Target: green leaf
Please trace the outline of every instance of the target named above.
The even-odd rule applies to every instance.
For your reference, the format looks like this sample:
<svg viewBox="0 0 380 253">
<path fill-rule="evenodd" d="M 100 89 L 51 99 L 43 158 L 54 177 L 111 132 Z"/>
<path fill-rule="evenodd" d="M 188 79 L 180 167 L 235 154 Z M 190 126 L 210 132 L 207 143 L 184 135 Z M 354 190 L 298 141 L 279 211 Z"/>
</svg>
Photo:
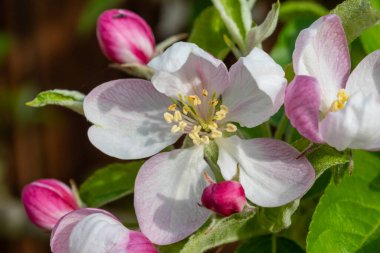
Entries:
<svg viewBox="0 0 380 253">
<path fill-rule="evenodd" d="M 278 17 L 280 9 L 280 3 L 281 2 L 277 1 L 278 2 L 272 5 L 272 9 L 270 11 L 267 15 L 264 21 L 259 25 L 255 27 L 254 27 L 248 32 L 247 37 L 247 50 L 250 51 L 255 47 L 259 46 L 259 45 L 273 33 L 277 25 Z"/>
<path fill-rule="evenodd" d="M 319 4 L 314 2 L 296 1 L 288 1 L 290 2 L 286 2 L 282 3 L 279 16 L 280 21 L 285 22 L 292 21 L 295 17 L 300 18 L 308 18 L 312 17 L 315 18 L 315 19 L 328 13 L 328 10 L 323 6 Z"/>
<path fill-rule="evenodd" d="M 380 20 L 380 12 L 373 8 L 369 0 L 347 0 L 337 6 L 331 13 L 336 14 L 341 18 L 344 29 L 346 34 L 347 40 L 349 44 L 356 38 L 365 30 L 372 26 Z"/>
<path fill-rule="evenodd" d="M 143 161 L 137 161 L 124 164 L 111 164 L 104 168 L 98 170 L 92 175 L 80 186 L 79 191 L 81 199 L 90 207 L 99 207 L 132 193 L 133 193 L 134 189 L 134 185 L 135 179 L 139 169 L 143 163 Z"/>
<path fill-rule="evenodd" d="M 9 34 L 2 32 L 0 32 L 0 64 L 2 63 L 4 59 L 7 55 L 10 50 L 12 42 L 12 40 Z"/>
<path fill-rule="evenodd" d="M 50 90 L 39 93 L 36 98 L 31 101 L 25 104 L 32 107 L 42 107 L 48 105 L 57 105 L 65 107 L 70 109 L 82 115 L 84 114 L 83 109 L 83 102 L 85 95 L 77 91 L 67 90 L 53 89 L 55 90 Z"/>
<path fill-rule="evenodd" d="M 255 212 L 249 212 L 247 213 L 239 213 L 226 218 L 218 218 L 213 222 L 208 222 L 194 234 L 187 239 L 178 243 L 172 245 L 160 247 L 160 253 L 193 253 L 195 252 L 200 253 L 213 248 L 224 244 L 246 239 L 258 235 L 265 233 L 258 225 L 256 221 L 254 220 Z"/>
<path fill-rule="evenodd" d="M 218 11 L 222 19 L 232 38 L 241 50 L 245 51 L 245 38 L 252 25 L 252 19 L 249 6 L 247 0 L 212 0 L 215 7 Z"/>
<path fill-rule="evenodd" d="M 314 214 L 307 239 L 307 253 L 334 252 L 377 252 L 380 248 L 380 158 L 373 154 L 362 151 L 354 151 L 354 162 L 355 166 L 352 176 L 346 175 L 338 186 L 330 183 L 320 201 Z"/>
<path fill-rule="evenodd" d="M 222 20 L 217 10 L 213 7 L 208 7 L 199 15 L 194 24 L 193 29 L 190 36 L 189 41 L 194 43 L 206 51 L 210 53 L 216 57 L 220 59 L 224 59 L 227 55 L 229 51 L 229 47 L 225 43 L 223 38 L 224 34 L 228 33 Z"/>
<path fill-rule="evenodd" d="M 376 50 L 380 49 L 380 24 L 378 24 L 363 32 L 360 37 L 360 41 L 362 42 L 362 45 L 366 53 L 368 54 Z"/>
<path fill-rule="evenodd" d="M 265 236 L 260 236 L 252 238 L 241 245 L 235 253 L 266 253 L 270 252 L 279 253 L 303 253 L 305 252 L 298 244 L 291 240 L 287 238 L 283 237 L 278 237 L 274 235 L 263 235 Z"/>
</svg>

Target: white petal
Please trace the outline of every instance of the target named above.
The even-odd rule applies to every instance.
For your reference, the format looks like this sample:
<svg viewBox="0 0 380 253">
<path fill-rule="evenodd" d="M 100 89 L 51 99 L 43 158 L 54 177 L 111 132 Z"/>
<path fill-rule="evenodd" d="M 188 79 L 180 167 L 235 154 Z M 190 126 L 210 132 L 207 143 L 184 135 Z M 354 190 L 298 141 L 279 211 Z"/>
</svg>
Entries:
<svg viewBox="0 0 380 253">
<path fill-rule="evenodd" d="M 203 174 L 206 170 L 211 176 L 211 173 L 203 158 L 203 146 L 199 146 L 188 149 L 182 149 L 159 154 L 147 160 L 140 170 L 137 176 L 135 186 L 134 204 L 141 231 L 154 243 L 162 245 L 174 243 L 185 238 L 198 229 L 207 219 L 210 213 L 208 210 L 198 206 L 201 200 L 201 196 L 206 184 L 203 178 Z"/>
<path fill-rule="evenodd" d="M 352 95 L 358 92 L 361 92 L 366 95 L 371 94 L 380 94 L 380 50 L 377 50 L 364 58 L 357 66 L 351 74 L 348 80 L 346 88 L 348 92 Z"/>
<path fill-rule="evenodd" d="M 84 103 L 85 117 L 95 125 L 88 130 L 88 135 L 93 145 L 108 155 L 123 159 L 137 159 L 147 157 L 155 154 L 177 140 L 180 136 L 170 133 L 171 126 L 165 122 L 163 115 L 171 101 L 165 96 L 156 91 L 150 82 L 136 79 L 124 79 L 107 82 L 97 87 L 86 96 Z"/>
<path fill-rule="evenodd" d="M 248 199 L 259 206 L 270 207 L 280 206 L 299 198 L 310 188 L 315 179 L 315 173 L 313 168 L 306 158 L 295 159 L 300 153 L 294 148 L 284 142 L 272 139 L 261 138 L 250 140 L 242 140 L 235 136 L 230 138 L 218 139 L 219 153 L 218 163 L 221 169 L 224 178 L 229 180 L 235 175 L 237 163 L 240 167 L 240 180 Z"/>
<path fill-rule="evenodd" d="M 103 214 L 98 213 L 96 214 L 92 214 L 84 218 L 78 223 L 75 226 L 71 233 L 69 240 L 69 252 L 72 253 L 121 253 L 125 253 L 129 238 L 129 230 L 122 225 L 119 221 Z"/>
<path fill-rule="evenodd" d="M 203 89 L 207 89 L 210 95 L 214 92 L 221 94 L 228 85 L 228 72 L 226 67 L 223 62 L 217 59 L 194 44 L 185 42 L 179 42 L 174 44 L 163 53 L 152 60 L 148 65 L 154 69 L 155 73 L 152 78 L 152 82 L 157 90 L 170 97 L 177 98 L 179 94 L 186 95 L 196 94 L 200 96 Z"/>
<path fill-rule="evenodd" d="M 267 54 L 262 49 L 254 48 L 248 56 L 240 58 L 239 61 L 232 66 L 229 74 L 231 82 L 230 86 L 223 94 L 223 104 L 227 105 L 229 109 L 228 118 L 225 120 L 237 122 L 244 126 L 253 127 L 258 125 L 268 120 L 271 116 L 277 112 L 283 103 L 287 81 L 284 77 L 284 72 L 280 66 Z"/>
<path fill-rule="evenodd" d="M 347 148 L 372 150 L 380 148 L 380 116 L 380 100 L 378 94 L 366 95 L 361 93 L 357 93 L 350 97 L 342 110 L 335 112 L 330 112 L 321 123 L 321 133 L 324 139 L 329 145 L 334 147 L 339 150 L 343 150 Z"/>
</svg>

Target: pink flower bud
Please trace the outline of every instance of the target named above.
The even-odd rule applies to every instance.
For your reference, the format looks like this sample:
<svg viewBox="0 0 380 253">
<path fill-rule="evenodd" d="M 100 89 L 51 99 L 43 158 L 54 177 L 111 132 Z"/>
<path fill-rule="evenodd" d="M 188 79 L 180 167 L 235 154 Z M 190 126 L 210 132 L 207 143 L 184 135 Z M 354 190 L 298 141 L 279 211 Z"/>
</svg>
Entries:
<svg viewBox="0 0 380 253">
<path fill-rule="evenodd" d="M 22 192 L 22 201 L 26 212 L 31 222 L 40 227 L 46 229 L 51 230 L 61 217 L 74 210 L 79 208 L 79 207 L 72 192 L 68 186 L 58 180 L 52 179 L 40 179 L 25 186 Z"/>
<path fill-rule="evenodd" d="M 201 199 L 203 206 L 221 215 L 225 216 L 229 216 L 235 213 L 241 212 L 246 204 L 245 192 L 243 188 L 239 182 L 235 181 L 224 181 L 219 183 L 212 183 L 204 189 Z"/>
<path fill-rule="evenodd" d="M 97 36 L 101 49 L 106 57 L 111 61 L 122 64 L 125 63 L 132 63 L 147 64 L 154 54 L 155 50 L 155 43 L 153 34 L 148 24 L 139 16 L 131 11 L 118 9 L 106 10 L 99 16 L 97 24 Z"/>
</svg>

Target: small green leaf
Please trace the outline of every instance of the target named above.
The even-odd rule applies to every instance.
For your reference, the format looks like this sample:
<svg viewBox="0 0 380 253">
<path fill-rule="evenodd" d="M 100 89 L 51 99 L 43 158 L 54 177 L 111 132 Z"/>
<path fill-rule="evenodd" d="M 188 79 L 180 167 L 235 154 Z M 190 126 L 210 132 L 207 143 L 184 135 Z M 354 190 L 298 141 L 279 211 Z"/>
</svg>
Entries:
<svg viewBox="0 0 380 253">
<path fill-rule="evenodd" d="M 380 12 L 373 8 L 369 0 L 347 0 L 337 6 L 331 13 L 336 14 L 341 18 L 344 29 L 346 34 L 347 40 L 349 44 L 356 38 L 365 30 L 372 26 L 380 20 Z"/>
<path fill-rule="evenodd" d="M 62 90 L 56 89 L 54 90 L 50 90 L 39 93 L 36 98 L 31 101 L 25 104 L 32 107 L 42 107 L 48 105 L 57 105 L 65 107 L 70 109 L 82 115 L 84 114 L 83 109 L 83 102 L 85 95 L 77 91 L 67 90 Z"/>
<path fill-rule="evenodd" d="M 300 18 L 307 18 L 314 17 L 315 19 L 328 13 L 328 10 L 323 6 L 317 3 L 313 2 L 309 2 L 301 1 L 303 2 L 294 1 L 290 1 L 288 2 L 284 2 L 281 6 L 279 17 L 280 21 L 285 22 L 292 21 L 295 17 Z"/>
<path fill-rule="evenodd" d="M 287 238 L 283 237 L 278 237 L 275 235 L 265 235 L 252 238 L 241 245 L 235 253 L 267 253 L 271 252 L 280 253 L 304 253 L 305 251 L 295 242 Z"/>
<path fill-rule="evenodd" d="M 80 186 L 79 191 L 81 199 L 90 207 L 99 207 L 132 193 L 133 193 L 134 189 L 134 185 L 135 179 L 139 169 L 143 163 L 141 160 L 137 162 L 132 162 L 124 164 L 111 164 L 104 168 L 98 170 L 92 175 Z"/>
<path fill-rule="evenodd" d="M 209 143 L 211 144 L 206 145 L 204 149 L 204 158 L 207 163 L 213 172 L 217 182 L 225 181 L 221 173 L 221 171 L 219 167 L 217 162 L 218 160 L 219 150 L 217 144 L 213 141 Z"/>
<path fill-rule="evenodd" d="M 332 183 L 330 183 L 321 199 L 313 216 L 307 239 L 307 253 L 334 252 L 379 252 L 380 246 L 380 158 L 373 154 L 362 151 L 354 151 L 354 163 L 355 165 L 352 176 L 346 175 L 338 186 Z"/>
<path fill-rule="evenodd" d="M 172 245 L 160 247 L 160 253 L 200 253 L 213 248 L 224 244 L 246 239 L 258 235 L 265 233 L 258 225 L 256 221 L 254 220 L 255 212 L 250 212 L 248 213 L 239 213 L 226 218 L 216 218 L 216 220 L 210 224 L 210 222 L 207 223 L 194 234 L 185 240 Z"/>
<path fill-rule="evenodd" d="M 376 50 L 380 49 L 380 24 L 378 24 L 374 26 L 363 32 L 360 37 L 360 41 L 362 42 L 362 45 L 366 53 L 368 54 Z"/>
<path fill-rule="evenodd" d="M 227 55 L 229 51 L 228 47 L 225 43 L 223 38 L 224 34 L 228 33 L 222 20 L 218 12 L 215 8 L 211 6 L 205 9 L 196 19 L 190 36 L 189 41 L 194 43 L 206 51 L 210 53 L 216 57 L 220 59 L 224 59 Z"/>
</svg>

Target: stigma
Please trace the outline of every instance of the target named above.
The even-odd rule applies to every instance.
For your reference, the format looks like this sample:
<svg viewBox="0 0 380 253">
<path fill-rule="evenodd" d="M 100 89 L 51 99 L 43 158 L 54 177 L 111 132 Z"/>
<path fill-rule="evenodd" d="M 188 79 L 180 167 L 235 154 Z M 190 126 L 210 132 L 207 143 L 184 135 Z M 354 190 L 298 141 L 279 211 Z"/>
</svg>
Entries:
<svg viewBox="0 0 380 253">
<path fill-rule="evenodd" d="M 188 134 L 189 137 L 195 145 L 209 144 L 212 140 L 223 137 L 223 132 L 233 133 L 237 131 L 237 126 L 231 123 L 221 124 L 219 122 L 226 118 L 229 111 L 228 107 L 220 103 L 222 101 L 216 97 L 216 93 L 209 93 L 209 90 L 203 89 L 200 96 L 194 94 L 187 96 L 179 95 L 177 100 L 173 100 L 173 104 L 168 107 L 168 111 L 163 115 L 166 122 L 172 126 L 170 131 L 174 134 L 179 133 Z"/>
<path fill-rule="evenodd" d="M 336 112 L 344 108 L 345 105 L 349 97 L 345 89 L 341 89 L 338 91 L 337 98 L 337 99 L 333 101 L 332 106 L 331 104 L 330 111 L 332 112 Z"/>
</svg>

